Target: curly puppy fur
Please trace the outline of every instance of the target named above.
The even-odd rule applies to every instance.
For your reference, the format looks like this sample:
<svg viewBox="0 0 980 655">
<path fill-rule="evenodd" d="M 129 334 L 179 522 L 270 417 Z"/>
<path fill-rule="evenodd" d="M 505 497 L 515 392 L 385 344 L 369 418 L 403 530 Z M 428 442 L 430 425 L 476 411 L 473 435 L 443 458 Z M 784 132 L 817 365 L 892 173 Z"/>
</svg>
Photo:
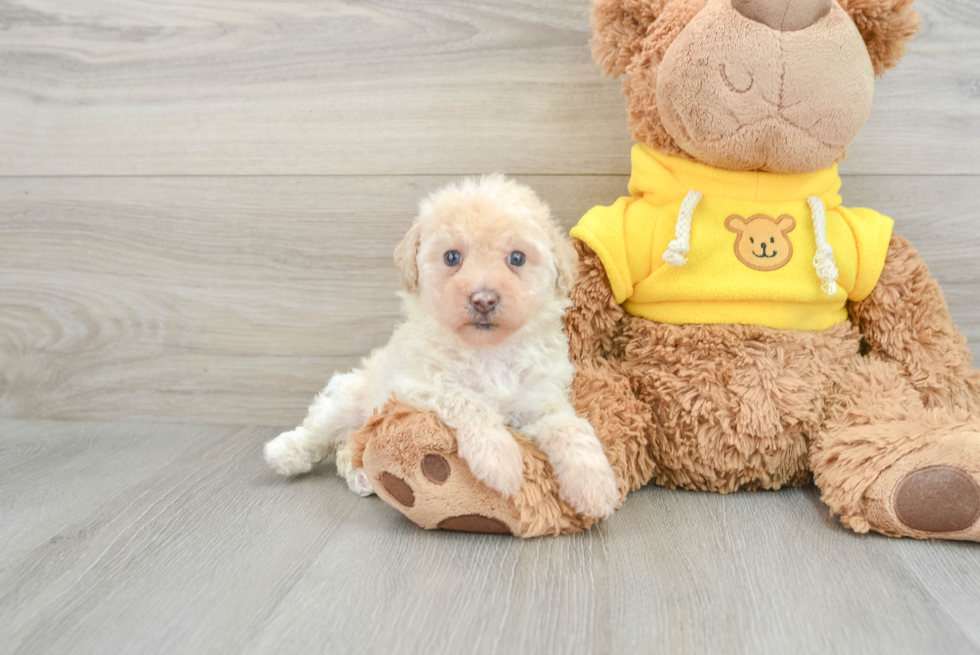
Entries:
<svg viewBox="0 0 980 655">
<path fill-rule="evenodd" d="M 380 483 L 355 467 L 347 439 L 392 396 L 436 414 L 455 431 L 459 455 L 478 479 L 505 497 L 516 495 L 523 481 L 523 457 L 507 426 L 522 429 L 547 455 L 563 498 L 586 516 L 603 517 L 612 512 L 619 499 L 615 478 L 592 427 L 574 412 L 569 399 L 573 374 L 561 321 L 576 270 L 575 252 L 559 231 L 547 207 L 530 189 L 498 175 L 462 181 L 439 190 L 421 203 L 418 217 L 394 255 L 406 291 L 402 301 L 406 320 L 396 329 L 388 345 L 372 353 L 357 370 L 335 376 L 312 405 L 304 424 L 266 444 L 267 463 L 284 475 L 302 473 L 337 449 L 338 469 L 354 491 L 367 495 Z"/>
</svg>

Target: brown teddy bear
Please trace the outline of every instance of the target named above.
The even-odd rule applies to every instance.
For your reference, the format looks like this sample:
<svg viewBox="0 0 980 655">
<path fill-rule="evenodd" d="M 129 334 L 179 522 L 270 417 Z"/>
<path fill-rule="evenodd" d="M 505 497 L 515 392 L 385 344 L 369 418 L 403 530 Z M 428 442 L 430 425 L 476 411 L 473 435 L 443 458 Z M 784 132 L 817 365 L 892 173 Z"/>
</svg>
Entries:
<svg viewBox="0 0 980 655">
<path fill-rule="evenodd" d="M 980 541 L 980 379 L 965 341 L 953 325 L 941 289 L 911 245 L 892 231 L 892 221 L 872 210 L 843 207 L 836 165 L 870 113 L 874 77 L 899 62 L 920 21 L 909 0 L 596 0 L 592 13 L 594 58 L 613 76 L 624 74 L 630 129 L 636 141 L 628 197 L 590 211 L 572 232 L 581 263 L 565 325 L 577 371 L 572 400 L 600 435 L 623 495 L 647 483 L 722 493 L 816 483 L 832 512 L 857 533 L 872 530 L 888 535 Z M 480 484 L 456 455 L 453 433 L 434 416 L 393 401 L 356 435 L 356 451 L 380 496 L 422 527 L 509 533 L 523 537 L 579 531 L 590 525 L 561 499 L 545 456 L 521 435 L 526 481 L 518 497 L 505 499 Z"/>
</svg>

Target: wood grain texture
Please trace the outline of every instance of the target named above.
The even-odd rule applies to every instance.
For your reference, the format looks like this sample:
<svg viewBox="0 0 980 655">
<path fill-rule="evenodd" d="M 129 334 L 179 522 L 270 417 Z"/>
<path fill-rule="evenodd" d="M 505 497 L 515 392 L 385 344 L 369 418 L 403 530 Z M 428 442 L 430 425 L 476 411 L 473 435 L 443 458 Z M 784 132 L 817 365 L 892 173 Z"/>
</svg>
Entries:
<svg viewBox="0 0 980 655">
<path fill-rule="evenodd" d="M 57 178 L 0 180 L 0 415 L 19 418 L 180 421 L 233 424 L 281 425 L 299 422 L 310 399 L 335 370 L 347 368 L 387 340 L 398 317 L 397 280 L 390 254 L 412 219 L 418 199 L 450 178 L 399 177 L 150 178 Z M 852 206 L 870 205 L 895 217 L 900 231 L 915 242 L 943 285 L 956 319 L 975 347 L 980 343 L 980 309 L 974 301 L 980 281 L 975 255 L 980 249 L 975 193 L 980 177 L 847 177 L 843 194 Z M 520 178 L 538 190 L 568 227 L 587 209 L 625 194 L 626 178 L 615 176 L 536 176 Z"/>
<path fill-rule="evenodd" d="M 0 526 L 0 654 L 131 653 L 582 653 L 975 653 L 980 651 L 980 549 L 968 544 L 917 542 L 850 533 L 828 518 L 815 489 L 720 495 L 648 488 L 634 494 L 611 519 L 584 535 L 523 541 L 497 536 L 421 531 L 379 500 L 353 497 L 329 465 L 290 482 L 264 469 L 259 447 L 274 429 L 138 424 L 60 423 L 0 420 L 0 512 L 16 519 Z"/>
<path fill-rule="evenodd" d="M 602 79 L 589 54 L 588 0 L 381 1 L 213 0 L 192 3 L 121 0 L 8 0 L 0 4 L 0 175 L 453 174 L 501 171 L 513 174 L 627 174 L 629 141 L 619 82 Z M 906 61 L 878 84 L 873 116 L 853 147 L 845 171 L 856 174 L 980 174 L 980 116 L 976 110 L 980 73 L 980 10 L 974 0 L 916 0 L 925 21 Z"/>
</svg>

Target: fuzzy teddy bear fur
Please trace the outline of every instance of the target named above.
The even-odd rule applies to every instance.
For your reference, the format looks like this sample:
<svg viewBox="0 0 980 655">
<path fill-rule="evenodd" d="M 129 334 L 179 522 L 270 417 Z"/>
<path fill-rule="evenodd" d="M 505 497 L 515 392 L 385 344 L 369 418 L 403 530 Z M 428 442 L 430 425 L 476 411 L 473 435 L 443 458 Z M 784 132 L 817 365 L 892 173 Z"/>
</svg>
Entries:
<svg viewBox="0 0 980 655">
<path fill-rule="evenodd" d="M 822 331 L 807 331 L 738 324 L 666 324 L 628 314 L 616 301 L 601 258 L 583 242 L 575 240 L 580 270 L 564 322 L 576 371 L 572 399 L 575 409 L 595 427 L 623 495 L 646 484 L 723 493 L 816 483 L 830 512 L 855 531 L 929 539 L 980 540 L 980 379 L 965 341 L 953 323 L 940 287 L 909 241 L 893 233 L 877 283 L 868 296 L 847 305 L 848 319 Z M 723 170 L 792 173 L 822 169 L 841 160 L 870 108 L 871 80 L 898 62 L 919 22 L 909 0 L 595 0 L 593 54 L 608 75 L 623 75 L 633 137 L 653 150 Z M 508 533 L 525 537 L 576 532 L 591 525 L 559 498 L 548 461 L 527 439 L 515 434 L 524 456 L 525 483 L 517 497 L 506 500 L 476 482 L 457 453 L 453 433 L 430 414 L 391 402 L 355 436 L 355 457 L 376 483 L 378 495 L 422 527 Z M 776 78 L 767 69 L 741 70 L 719 56 L 738 38 L 748 62 L 778 42 Z M 845 54 L 847 59 L 832 72 L 843 81 L 831 97 L 817 97 L 811 78 L 826 79 L 827 58 Z M 730 140 L 698 137 L 701 128 L 722 132 L 734 126 Z M 698 83 L 690 85 L 691 67 L 709 63 Z M 799 115 L 783 112 L 786 97 L 803 107 Z M 820 50 L 826 40 L 839 40 L 839 47 Z M 778 97 L 765 95 L 780 84 Z"/>
</svg>

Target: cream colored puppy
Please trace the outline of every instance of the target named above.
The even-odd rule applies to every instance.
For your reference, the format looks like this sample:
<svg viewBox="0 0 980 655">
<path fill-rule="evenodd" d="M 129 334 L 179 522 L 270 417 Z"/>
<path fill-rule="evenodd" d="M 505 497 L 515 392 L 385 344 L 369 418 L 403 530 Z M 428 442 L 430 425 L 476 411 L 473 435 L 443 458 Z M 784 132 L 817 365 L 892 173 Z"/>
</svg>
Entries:
<svg viewBox="0 0 980 655">
<path fill-rule="evenodd" d="M 402 295 L 405 321 L 397 327 L 388 345 L 371 353 L 353 372 L 335 375 L 313 403 L 303 424 L 265 444 L 265 457 L 270 466 L 286 476 L 305 472 L 336 450 L 338 470 L 353 491 L 366 496 L 373 490 L 364 472 L 350 465 L 348 435 L 362 426 L 374 410 L 394 396 L 423 410 L 432 410 L 457 433 L 458 452 L 478 479 L 508 498 L 518 492 L 523 482 L 522 454 L 507 425 L 531 437 L 550 460 L 563 496 L 579 513 L 596 518 L 610 515 L 620 498 L 615 477 L 591 425 L 577 416 L 568 399 L 574 372 L 561 322 L 577 266 L 576 253 L 552 220 L 547 206 L 528 188 L 495 175 L 448 185 L 421 202 L 419 215 L 394 255 L 406 290 Z"/>
</svg>

